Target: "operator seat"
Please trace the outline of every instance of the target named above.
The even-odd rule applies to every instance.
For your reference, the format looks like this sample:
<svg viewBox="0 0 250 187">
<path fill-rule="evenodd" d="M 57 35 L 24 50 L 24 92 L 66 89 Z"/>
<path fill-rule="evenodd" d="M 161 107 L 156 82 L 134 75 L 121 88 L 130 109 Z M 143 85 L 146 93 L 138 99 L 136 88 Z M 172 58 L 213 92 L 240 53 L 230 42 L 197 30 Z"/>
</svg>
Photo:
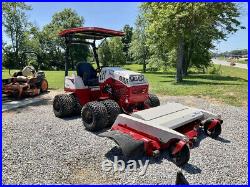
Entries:
<svg viewBox="0 0 250 187">
<path fill-rule="evenodd" d="M 98 86 L 99 84 L 97 73 L 95 69 L 94 69 L 90 63 L 85 62 L 81 62 L 76 65 L 76 67 L 77 75 L 81 77 L 83 79 L 84 85 L 91 86 Z"/>
</svg>

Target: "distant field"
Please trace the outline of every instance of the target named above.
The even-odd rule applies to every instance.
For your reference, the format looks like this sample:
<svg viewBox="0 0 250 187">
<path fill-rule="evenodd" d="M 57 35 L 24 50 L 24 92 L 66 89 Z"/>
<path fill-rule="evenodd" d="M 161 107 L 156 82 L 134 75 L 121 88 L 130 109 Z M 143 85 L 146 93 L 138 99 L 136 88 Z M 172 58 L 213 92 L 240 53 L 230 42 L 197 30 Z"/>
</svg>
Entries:
<svg viewBox="0 0 250 187">
<path fill-rule="evenodd" d="M 232 105 L 239 106 L 247 106 L 248 98 L 248 77 L 247 70 L 244 69 L 221 66 L 221 74 L 219 75 L 209 74 L 193 73 L 186 77 L 185 78 L 182 83 L 179 84 L 175 83 L 175 75 L 174 71 L 162 72 L 152 72 L 144 73 L 149 82 L 151 91 L 160 95 L 184 96 L 188 96 L 207 97 L 208 99 L 212 99 Z M 48 80 L 50 89 L 58 89 L 63 88 L 64 82 L 64 71 L 46 71 L 46 76 Z M 142 66 L 135 64 L 123 66 L 127 69 L 140 72 L 142 68 Z M 3 78 L 8 78 L 8 70 L 2 70 Z"/>
</svg>

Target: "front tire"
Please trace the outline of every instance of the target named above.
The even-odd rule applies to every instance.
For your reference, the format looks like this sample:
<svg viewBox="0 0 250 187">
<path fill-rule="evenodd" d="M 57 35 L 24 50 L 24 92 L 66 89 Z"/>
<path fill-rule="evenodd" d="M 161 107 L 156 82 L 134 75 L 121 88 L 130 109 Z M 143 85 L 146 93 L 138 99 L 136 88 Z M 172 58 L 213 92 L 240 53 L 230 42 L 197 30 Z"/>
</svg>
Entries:
<svg viewBox="0 0 250 187">
<path fill-rule="evenodd" d="M 89 102 L 83 106 L 81 112 L 82 122 L 85 127 L 88 131 L 97 131 L 102 129 L 106 127 L 108 122 L 108 115 L 107 111 L 105 107 L 101 102 L 93 101 L 94 102 Z"/>
<path fill-rule="evenodd" d="M 146 104 L 151 107 L 155 107 L 160 106 L 160 102 L 158 97 L 154 94 L 149 94 L 149 96 L 147 100 L 146 99 Z"/>
<path fill-rule="evenodd" d="M 74 101 L 71 95 L 63 94 L 58 94 L 60 95 L 56 95 L 53 101 L 53 109 L 55 116 L 61 118 L 69 116 L 72 114 L 74 107 Z"/>
<path fill-rule="evenodd" d="M 48 81 L 46 79 L 42 79 L 40 88 L 40 92 L 43 93 L 48 91 Z"/>
<path fill-rule="evenodd" d="M 120 105 L 119 107 L 118 103 L 113 100 L 108 100 L 110 99 L 106 100 L 105 100 L 101 102 L 106 108 L 108 115 L 108 120 L 107 127 L 108 127 L 112 126 L 115 121 L 117 117 L 121 112 Z"/>
</svg>

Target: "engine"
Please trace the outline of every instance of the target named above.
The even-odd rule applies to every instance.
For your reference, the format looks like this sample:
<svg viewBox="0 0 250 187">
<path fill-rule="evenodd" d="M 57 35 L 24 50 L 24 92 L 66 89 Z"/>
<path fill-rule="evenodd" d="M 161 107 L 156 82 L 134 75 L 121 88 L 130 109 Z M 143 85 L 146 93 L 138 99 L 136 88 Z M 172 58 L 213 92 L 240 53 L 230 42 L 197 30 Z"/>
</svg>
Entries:
<svg viewBox="0 0 250 187">
<path fill-rule="evenodd" d="M 113 97 L 113 99 L 117 101 L 120 105 L 120 106 L 124 106 L 124 108 L 128 108 L 128 105 L 139 105 L 143 103 L 148 97 L 148 86 L 149 86 L 148 82 L 144 76 L 142 74 L 117 67 L 106 67 L 102 69 L 100 73 L 99 78 L 100 87 L 104 95 L 105 93 L 107 97 Z"/>
</svg>

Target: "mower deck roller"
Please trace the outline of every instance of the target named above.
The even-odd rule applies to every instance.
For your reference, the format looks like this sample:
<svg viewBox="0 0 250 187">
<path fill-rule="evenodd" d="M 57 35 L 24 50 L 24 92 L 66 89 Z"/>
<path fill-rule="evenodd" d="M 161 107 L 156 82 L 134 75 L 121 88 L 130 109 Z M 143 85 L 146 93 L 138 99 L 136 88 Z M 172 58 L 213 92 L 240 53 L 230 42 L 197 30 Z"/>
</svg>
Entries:
<svg viewBox="0 0 250 187">
<path fill-rule="evenodd" d="M 170 154 L 174 162 L 178 165 L 182 165 L 188 162 L 189 158 L 189 149 L 197 138 L 198 134 L 198 128 L 204 126 L 207 132 L 206 133 L 215 139 L 220 133 L 222 129 L 217 126 L 221 127 L 222 121 L 218 115 L 202 110 L 190 107 L 177 103 L 167 103 L 167 104 L 133 113 L 130 116 L 125 114 L 120 114 L 117 118 L 110 131 L 100 134 L 100 136 L 107 137 L 114 140 L 121 148 L 125 157 L 127 158 L 132 157 L 136 157 L 145 152 L 148 156 L 156 156 L 163 150 L 169 148 L 170 150 Z"/>
</svg>

